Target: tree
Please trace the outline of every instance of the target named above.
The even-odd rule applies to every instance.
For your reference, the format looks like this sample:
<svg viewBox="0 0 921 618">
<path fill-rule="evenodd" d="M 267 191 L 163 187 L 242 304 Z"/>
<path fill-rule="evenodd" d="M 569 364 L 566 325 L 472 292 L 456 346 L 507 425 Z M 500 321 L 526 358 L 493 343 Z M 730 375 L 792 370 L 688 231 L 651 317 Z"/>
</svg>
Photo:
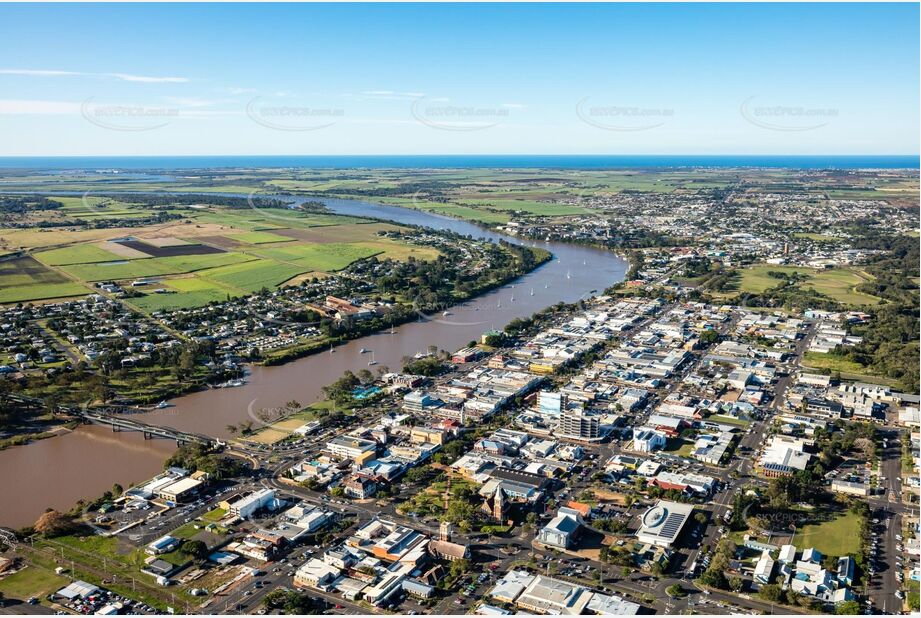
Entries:
<svg viewBox="0 0 921 618">
<path fill-rule="evenodd" d="M 685 596 L 685 592 L 680 584 L 676 583 L 666 588 L 665 592 L 669 597 L 676 598 Z"/>
<path fill-rule="evenodd" d="M 188 540 L 182 544 L 180 548 L 181 552 L 197 559 L 204 559 L 208 554 L 208 549 L 206 544 L 199 540 Z"/>
<path fill-rule="evenodd" d="M 758 593 L 761 598 L 772 603 L 780 603 L 784 592 L 779 585 L 775 584 L 763 584 Z"/>
<path fill-rule="evenodd" d="M 38 518 L 33 527 L 36 532 L 46 537 L 51 538 L 65 535 L 75 530 L 77 525 L 71 516 L 52 509 L 49 509 Z"/>
<path fill-rule="evenodd" d="M 853 600 L 849 600 L 835 604 L 835 614 L 840 615 L 855 615 L 860 614 L 860 606 L 858 602 Z"/>
</svg>

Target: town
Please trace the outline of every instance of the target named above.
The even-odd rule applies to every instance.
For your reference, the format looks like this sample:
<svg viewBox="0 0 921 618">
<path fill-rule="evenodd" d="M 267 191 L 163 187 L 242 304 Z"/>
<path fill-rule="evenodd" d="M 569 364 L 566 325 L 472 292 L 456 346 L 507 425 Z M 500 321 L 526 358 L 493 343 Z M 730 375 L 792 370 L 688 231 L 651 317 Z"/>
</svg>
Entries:
<svg viewBox="0 0 921 618">
<path fill-rule="evenodd" d="M 803 357 L 860 343 L 841 326 L 867 319 L 861 311 L 777 311 L 643 294 L 680 270 L 681 264 L 639 268 L 636 278 L 579 303 L 563 305 L 482 335 L 481 340 L 451 353 L 422 352 L 402 370 L 362 380 L 350 373 L 328 388 L 328 405 L 294 409 L 245 441 L 183 445 L 161 474 L 127 489 L 119 488 L 71 513 L 48 511 L 30 529 L 6 537 L 5 582 L 51 568 L 46 594 L 27 601 L 78 613 L 268 613 L 370 613 L 581 614 L 810 612 L 901 613 L 918 578 L 918 396 L 803 366 Z M 41 317 L 53 320 L 59 307 L 47 304 Z M 155 330 L 142 338 L 169 341 Z"/>
</svg>

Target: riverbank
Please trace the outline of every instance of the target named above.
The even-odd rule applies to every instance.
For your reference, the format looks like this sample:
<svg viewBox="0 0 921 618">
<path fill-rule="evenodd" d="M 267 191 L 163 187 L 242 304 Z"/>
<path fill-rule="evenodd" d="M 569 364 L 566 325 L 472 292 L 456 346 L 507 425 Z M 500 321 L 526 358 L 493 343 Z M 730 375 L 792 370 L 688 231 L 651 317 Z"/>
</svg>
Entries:
<svg viewBox="0 0 921 618">
<path fill-rule="evenodd" d="M 553 258 L 514 280 L 451 307 L 421 320 L 413 320 L 395 327 L 393 333 L 378 332 L 342 343 L 333 354 L 314 354 L 276 366 L 252 365 L 244 386 L 196 391 L 171 400 L 171 407 L 134 414 L 136 420 L 226 439 L 233 436 L 227 428 L 248 420 L 259 421 L 255 413 L 262 408 L 281 408 L 292 399 L 307 404 L 324 398 L 322 387 L 339 379 L 346 370 L 355 372 L 368 367 L 369 355 L 359 353 L 362 348 L 374 351 L 377 366 L 399 368 L 404 357 L 411 357 L 431 345 L 450 351 L 465 346 L 488 330 L 500 329 L 515 319 L 527 318 L 539 310 L 561 303 L 574 303 L 623 279 L 628 264 L 609 251 L 555 242 L 538 242 L 507 236 L 468 222 L 414 210 L 364 202 L 328 199 L 326 203 L 334 213 L 378 218 L 404 224 L 448 230 L 461 235 L 540 248 L 553 254 Z M 146 440 L 138 433 L 114 432 L 102 426 L 82 425 L 69 434 L 0 452 L 0 492 L 17 498 L 0 504 L 0 524 L 16 527 L 31 523 L 48 506 L 65 511 L 81 498 L 100 495 L 116 482 L 126 486 L 154 475 L 174 450 L 176 444 L 162 440 Z"/>
</svg>

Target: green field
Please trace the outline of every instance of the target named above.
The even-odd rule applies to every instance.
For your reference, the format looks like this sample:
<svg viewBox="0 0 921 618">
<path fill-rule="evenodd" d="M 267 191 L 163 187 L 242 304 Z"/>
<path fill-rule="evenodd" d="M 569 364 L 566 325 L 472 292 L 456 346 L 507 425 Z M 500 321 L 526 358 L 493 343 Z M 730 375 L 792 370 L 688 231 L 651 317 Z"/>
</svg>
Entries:
<svg viewBox="0 0 921 618">
<path fill-rule="evenodd" d="M 67 578 L 60 576 L 49 570 L 34 566 L 29 566 L 0 580 L 0 592 L 4 597 L 25 600 L 33 596 L 41 599 L 52 593 L 66 586 L 69 582 Z"/>
<path fill-rule="evenodd" d="M 32 300 L 40 300 L 78 296 L 90 294 L 90 289 L 70 280 L 59 273 L 46 267 L 31 257 L 25 256 L 11 259 L 0 260 L 0 303 L 11 303 Z"/>
<path fill-rule="evenodd" d="M 222 267 L 200 272 L 199 277 L 206 280 L 247 293 L 257 292 L 264 287 L 274 288 L 295 276 L 312 269 L 294 265 L 278 262 L 271 260 L 260 259 L 254 261 Z"/>
<path fill-rule="evenodd" d="M 763 264 L 740 270 L 736 288 L 739 292 L 759 294 L 782 283 L 782 279 L 771 277 L 768 272 L 800 273 L 808 278 L 797 285 L 814 290 L 844 304 L 861 306 L 879 303 L 881 299 L 855 290 L 856 286 L 869 280 L 869 276 L 855 269 L 849 268 L 838 268 L 822 270 L 800 267 Z"/>
<path fill-rule="evenodd" d="M 255 231 L 253 232 L 246 232 L 237 234 L 229 235 L 228 238 L 240 242 L 250 244 L 261 244 L 281 242 L 291 242 L 293 239 L 268 232 L 261 232 Z"/>
<path fill-rule="evenodd" d="M 34 257 L 45 264 L 53 266 L 117 261 L 123 258 L 92 244 L 82 244 L 36 253 Z"/>
<path fill-rule="evenodd" d="M 560 216 L 585 214 L 593 211 L 583 207 L 547 202 L 528 200 L 502 199 L 477 199 L 475 200 L 462 200 L 463 205 L 469 204 L 474 206 L 500 210 L 517 211 L 537 216 Z"/>
<path fill-rule="evenodd" d="M 848 512 L 822 523 L 807 525 L 797 530 L 791 543 L 801 550 L 812 547 L 826 556 L 841 556 L 849 554 L 857 554 L 859 550 L 859 541 L 860 519 L 858 515 Z"/>
<path fill-rule="evenodd" d="M 832 352 L 826 353 L 807 351 L 803 358 L 803 365 L 808 368 L 823 369 L 840 373 L 842 378 L 847 379 L 859 380 L 867 382 L 886 385 L 901 391 L 905 387 L 897 380 L 875 375 L 865 366 Z"/>
<path fill-rule="evenodd" d="M 255 258 L 237 253 L 219 253 L 124 260 L 114 262 L 91 264 L 77 264 L 61 267 L 65 272 L 79 279 L 87 281 L 122 280 L 165 275 L 187 273 L 210 268 L 249 261 Z"/>
<path fill-rule="evenodd" d="M 379 249 L 372 247 L 360 243 L 335 243 L 299 245 L 267 249 L 260 248 L 257 252 L 259 256 L 295 264 L 304 267 L 304 271 L 311 270 L 328 272 L 342 269 L 357 260 L 380 253 Z"/>
<path fill-rule="evenodd" d="M 225 287 L 216 282 L 193 277 L 168 280 L 163 282 L 165 288 L 173 293 L 151 293 L 141 297 L 129 299 L 129 302 L 146 311 L 154 311 L 183 309 L 203 306 L 215 301 L 225 301 L 227 297 L 241 295 L 237 289 Z"/>
</svg>

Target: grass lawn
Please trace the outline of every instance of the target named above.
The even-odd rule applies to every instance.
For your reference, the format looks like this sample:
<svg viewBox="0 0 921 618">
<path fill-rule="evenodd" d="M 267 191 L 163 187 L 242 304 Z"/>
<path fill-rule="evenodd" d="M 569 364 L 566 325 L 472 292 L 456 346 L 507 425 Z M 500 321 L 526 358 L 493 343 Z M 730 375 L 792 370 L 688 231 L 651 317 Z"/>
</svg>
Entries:
<svg viewBox="0 0 921 618">
<path fill-rule="evenodd" d="M 209 522 L 216 523 L 222 520 L 227 514 L 227 510 L 222 508 L 218 507 L 202 515 L 201 518 L 202 519 Z"/>
<path fill-rule="evenodd" d="M 818 242 L 833 242 L 839 240 L 841 238 L 831 235 L 817 233 L 813 233 L 799 232 L 793 234 L 793 237 L 796 238 L 812 240 Z"/>
<path fill-rule="evenodd" d="M 751 422 L 730 416 L 720 415 L 712 415 L 706 419 L 714 422 L 727 424 L 734 425 L 745 428 L 749 426 Z"/>
<path fill-rule="evenodd" d="M 783 272 L 789 274 L 798 273 L 808 278 L 796 285 L 814 290 L 844 304 L 859 306 L 877 304 L 881 299 L 858 291 L 854 288 L 862 283 L 869 280 L 869 276 L 859 270 L 850 268 L 839 268 L 820 270 L 810 268 L 763 264 L 740 270 L 736 288 L 738 292 L 759 294 L 782 283 L 782 280 L 770 276 L 768 272 Z"/>
<path fill-rule="evenodd" d="M 868 368 L 854 361 L 834 353 L 823 353 L 811 351 L 807 351 L 803 358 L 803 366 L 818 369 L 827 369 L 833 372 L 840 372 L 842 378 L 858 380 L 886 385 L 902 391 L 905 387 L 897 380 L 881 376 L 873 375 Z"/>
<path fill-rule="evenodd" d="M 665 449 L 663 449 L 666 453 L 680 457 L 690 458 L 694 448 L 694 443 L 685 440 L 681 438 L 668 438 Z"/>
<path fill-rule="evenodd" d="M 0 580 L 0 592 L 6 597 L 25 600 L 32 596 L 41 598 L 64 587 L 69 583 L 68 579 L 43 568 L 34 566 L 28 566 L 21 570 Z"/>
<path fill-rule="evenodd" d="M 858 515 L 848 512 L 829 521 L 813 525 L 807 525 L 797 530 L 791 542 L 801 550 L 812 547 L 827 556 L 840 556 L 848 554 L 856 554 L 859 550 L 859 531 L 860 519 Z"/>
</svg>

